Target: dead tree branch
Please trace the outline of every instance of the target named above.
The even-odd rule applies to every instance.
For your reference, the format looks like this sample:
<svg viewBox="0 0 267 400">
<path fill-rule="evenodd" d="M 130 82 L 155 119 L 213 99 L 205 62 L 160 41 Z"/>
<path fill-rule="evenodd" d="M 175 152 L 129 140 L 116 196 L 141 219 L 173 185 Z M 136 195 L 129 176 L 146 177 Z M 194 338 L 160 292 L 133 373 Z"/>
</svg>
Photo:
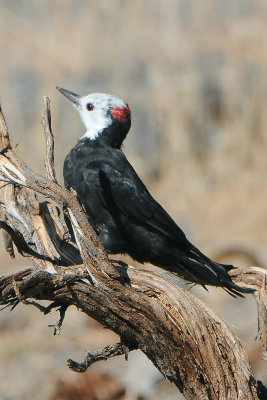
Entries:
<svg viewBox="0 0 267 400">
<path fill-rule="evenodd" d="M 13 242 L 19 252 L 33 261 L 33 267 L 0 276 L 0 305 L 14 307 L 21 303 L 37 306 L 40 311 L 46 313 L 58 306 L 61 313 L 59 322 L 54 328 L 54 332 L 58 333 L 69 305 L 73 305 L 119 335 L 121 342 L 97 352 L 88 354 L 82 363 L 69 362 L 69 366 L 78 371 L 84 371 L 90 363 L 116 355 L 125 354 L 134 349 L 141 349 L 165 377 L 174 382 L 187 399 L 265 399 L 261 393 L 264 389 L 254 378 L 246 355 L 238 339 L 229 329 L 223 320 L 190 293 L 176 286 L 158 274 L 110 262 L 104 250 L 86 217 L 74 194 L 62 188 L 56 183 L 53 167 L 50 171 L 53 150 L 53 146 L 47 142 L 49 148 L 47 162 L 48 179 L 38 175 L 16 157 L 10 145 L 6 127 L 0 114 L 0 142 L 1 146 L 0 163 L 0 178 L 2 182 L 8 184 L 0 189 L 0 212 L 2 229 L 8 237 L 6 244 L 7 252 Z M 256 291 L 255 295 L 259 308 L 261 336 L 265 344 L 266 304 L 266 271 L 261 269 L 234 270 L 233 278 L 236 282 L 254 287 Z M 64 235 L 66 228 L 62 216 L 62 207 L 67 208 L 76 242 L 66 242 Z M 47 197 L 50 201 L 40 202 L 37 196 L 38 192 Z M 38 303 L 43 300 L 51 300 L 51 305 L 47 308 Z"/>
<path fill-rule="evenodd" d="M 89 367 L 89 366 L 98 361 L 105 360 L 115 356 L 122 355 L 124 354 L 127 361 L 128 355 L 129 350 L 131 350 L 121 343 L 118 343 L 114 345 L 107 346 L 103 349 L 94 351 L 95 352 L 87 352 L 85 356 L 83 361 L 79 363 L 74 361 L 70 359 L 68 360 L 68 364 L 69 368 L 76 372 L 85 372 Z M 134 348 L 130 349 L 133 350 L 134 350 Z"/>
<path fill-rule="evenodd" d="M 46 139 L 46 156 L 45 161 L 46 175 L 47 179 L 53 182 L 57 183 L 56 178 L 54 162 L 54 138 L 52 130 L 51 121 L 51 116 L 50 101 L 48 97 L 44 97 L 43 99 L 44 105 L 44 109 L 42 119 L 43 126 Z"/>
</svg>

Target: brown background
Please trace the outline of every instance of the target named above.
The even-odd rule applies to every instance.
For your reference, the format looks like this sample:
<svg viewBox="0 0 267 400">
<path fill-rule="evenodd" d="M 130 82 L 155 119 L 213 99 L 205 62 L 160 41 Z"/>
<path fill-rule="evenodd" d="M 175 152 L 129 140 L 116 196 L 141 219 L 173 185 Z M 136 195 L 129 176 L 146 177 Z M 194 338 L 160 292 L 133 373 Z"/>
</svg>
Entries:
<svg viewBox="0 0 267 400">
<path fill-rule="evenodd" d="M 43 95 L 48 95 L 52 102 L 53 127 L 56 140 L 56 162 L 58 178 L 62 183 L 62 165 L 65 155 L 84 131 L 78 115 L 67 100 L 55 90 L 57 85 L 81 94 L 98 91 L 116 94 L 127 100 L 132 110 L 132 128 L 124 147 L 125 153 L 153 194 L 185 231 L 191 241 L 210 256 L 215 257 L 222 252 L 240 249 L 254 256 L 262 267 L 267 265 L 266 235 L 267 209 L 266 205 L 267 85 L 267 6 L 265 0 L 210 1 L 195 2 L 190 0 L 89 0 L 38 0 L 0 0 L 0 94 L 13 145 L 18 144 L 16 153 L 40 173 L 44 172 L 44 141 L 40 120 Z M 44 317 L 34 309 L 19 306 L 12 314 L 7 310 L 0 313 L 0 400 L 44 400 L 53 398 L 53 394 L 62 385 L 59 381 L 75 383 L 80 377 L 67 369 L 65 361 L 68 357 L 81 359 L 84 349 L 95 349 L 118 339 L 73 309 L 68 312 L 60 337 L 53 337 L 52 332 L 47 326 L 59 317 L 55 314 Z M 252 299 L 235 300 L 219 289 L 211 289 L 208 294 L 198 288 L 193 291 L 222 315 L 241 339 L 249 354 L 256 376 L 267 384 L 266 362 L 261 361 L 261 345 L 253 340 L 257 331 L 256 309 Z M 177 399 L 177 394 L 172 385 L 162 382 L 159 374 L 142 355 L 136 352 L 131 354 L 127 365 L 122 357 L 95 366 L 86 374 L 108 372 L 126 387 L 126 399 L 136 399 L 139 395 L 146 399 Z M 7 257 L 1 247 L 1 271 L 27 264 L 28 260 L 19 257 L 13 262 Z M 252 262 L 246 255 L 238 256 L 233 254 L 223 260 L 245 266 Z"/>
</svg>

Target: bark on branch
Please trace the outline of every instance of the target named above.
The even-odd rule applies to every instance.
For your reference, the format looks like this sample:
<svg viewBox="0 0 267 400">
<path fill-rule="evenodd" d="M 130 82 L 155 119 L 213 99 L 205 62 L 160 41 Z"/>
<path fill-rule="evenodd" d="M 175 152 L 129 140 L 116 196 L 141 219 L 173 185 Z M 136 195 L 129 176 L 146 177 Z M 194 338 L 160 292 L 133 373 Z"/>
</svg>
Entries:
<svg viewBox="0 0 267 400">
<path fill-rule="evenodd" d="M 12 257 L 14 243 L 20 253 L 32 260 L 33 266 L 20 271 L 2 275 L 0 279 L 0 305 L 14 307 L 20 303 L 36 306 L 42 313 L 49 313 L 52 308 L 60 307 L 60 319 L 53 332 L 58 333 L 69 305 L 73 305 L 119 335 L 120 343 L 93 353 L 88 353 L 82 364 L 69 360 L 69 367 L 80 372 L 86 370 L 91 363 L 116 355 L 125 354 L 134 349 L 141 349 L 165 377 L 174 382 L 187 399 L 265 399 L 264 388 L 254 377 L 246 355 L 238 339 L 229 329 L 223 320 L 208 307 L 188 292 L 180 288 L 156 273 L 140 270 L 115 262 L 111 263 L 86 217 L 74 194 L 60 187 L 56 182 L 53 164 L 53 138 L 50 127 L 49 116 L 50 112 L 47 101 L 44 118 L 47 141 L 47 155 L 46 162 L 47 178 L 38 175 L 16 157 L 10 145 L 7 131 L 2 114 L 0 112 L 0 177 L 2 186 L 0 190 L 0 210 L 1 228 L 5 238 L 4 243 L 7 250 Z M 233 271 L 233 279 L 238 283 L 254 287 L 259 313 L 259 325 L 262 340 L 266 350 L 266 270 L 251 267 L 246 269 Z M 63 209 L 67 210 L 68 215 L 67 220 L 74 234 L 75 242 L 65 240 L 67 228 L 63 218 Z M 51 306 L 43 307 L 39 302 L 43 300 L 51 300 Z M 39 202 L 38 193 L 46 196 L 50 201 Z"/>
</svg>

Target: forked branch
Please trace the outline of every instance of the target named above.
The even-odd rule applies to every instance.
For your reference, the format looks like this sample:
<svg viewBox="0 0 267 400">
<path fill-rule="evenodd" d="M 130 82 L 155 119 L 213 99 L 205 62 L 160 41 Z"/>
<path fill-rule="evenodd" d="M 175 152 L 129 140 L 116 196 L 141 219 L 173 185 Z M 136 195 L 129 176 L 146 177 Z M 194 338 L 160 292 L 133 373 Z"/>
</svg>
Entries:
<svg viewBox="0 0 267 400">
<path fill-rule="evenodd" d="M 87 354 L 86 358 L 81 364 L 69 360 L 69 367 L 77 371 L 84 371 L 91 363 L 116 355 L 125 354 L 134 349 L 141 349 L 167 379 L 173 381 L 187 399 L 265 399 L 261 393 L 264 389 L 254 378 L 246 355 L 238 339 L 212 310 L 188 292 L 180 288 L 156 273 L 140 270 L 118 263 L 111 263 L 86 217 L 74 194 L 60 187 L 56 182 L 53 164 L 53 138 L 51 131 L 48 102 L 46 104 L 44 121 L 48 136 L 46 166 L 47 178 L 38 175 L 16 157 L 10 145 L 2 114 L 0 116 L 0 143 L 1 147 L 0 164 L 0 178 L 3 184 L 0 193 L 1 228 L 8 238 L 5 242 L 8 252 L 13 242 L 21 254 L 30 258 L 34 266 L 17 272 L 3 275 L 0 279 L 0 303 L 4 306 L 14 307 L 21 303 L 37 306 L 40 311 L 46 313 L 55 307 L 59 307 L 61 314 L 60 322 L 53 328 L 56 334 L 60 328 L 67 306 L 73 305 L 119 335 L 120 342 L 103 350 Z M 236 282 L 254 287 L 260 314 L 261 337 L 265 345 L 266 301 L 266 270 L 249 268 L 245 270 L 235 270 L 233 278 Z M 62 217 L 64 207 L 68 212 L 67 220 L 75 237 L 75 242 L 65 240 L 66 225 Z M 43 300 L 51 300 L 51 306 L 47 308 L 38 303 Z M 47 196 L 49 202 L 40 202 L 37 193 Z"/>
</svg>

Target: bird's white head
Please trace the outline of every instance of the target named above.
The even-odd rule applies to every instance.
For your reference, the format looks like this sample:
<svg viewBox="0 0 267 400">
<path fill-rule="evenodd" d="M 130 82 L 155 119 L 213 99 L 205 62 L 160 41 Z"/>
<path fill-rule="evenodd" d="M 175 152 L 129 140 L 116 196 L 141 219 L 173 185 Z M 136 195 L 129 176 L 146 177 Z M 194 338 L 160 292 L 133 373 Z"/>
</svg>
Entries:
<svg viewBox="0 0 267 400">
<path fill-rule="evenodd" d="M 74 107 L 77 109 L 86 128 L 86 132 L 81 139 L 88 138 L 94 140 L 108 127 L 115 121 L 124 122 L 126 119 L 130 121 L 131 116 L 131 112 L 128 104 L 118 97 L 113 95 L 102 93 L 94 93 L 84 96 L 80 96 L 63 88 L 57 87 L 58 90 L 73 103 Z"/>
</svg>

